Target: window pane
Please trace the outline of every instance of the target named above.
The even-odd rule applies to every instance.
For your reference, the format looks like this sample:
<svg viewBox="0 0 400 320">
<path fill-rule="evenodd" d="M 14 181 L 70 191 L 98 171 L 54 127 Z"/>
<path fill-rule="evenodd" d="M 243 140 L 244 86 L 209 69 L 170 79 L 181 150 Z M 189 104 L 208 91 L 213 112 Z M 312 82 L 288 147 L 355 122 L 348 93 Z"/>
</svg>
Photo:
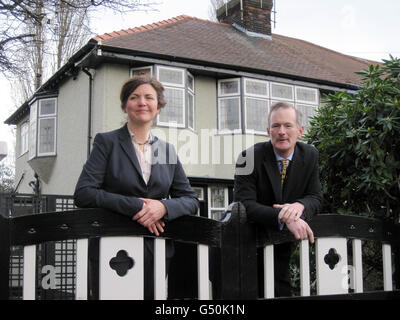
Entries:
<svg viewBox="0 0 400 320">
<path fill-rule="evenodd" d="M 246 128 L 252 130 L 265 132 L 268 125 L 267 123 L 268 121 L 269 104 L 267 100 L 258 99 L 250 98 L 246 98 Z"/>
<path fill-rule="evenodd" d="M 246 85 L 246 94 L 250 94 L 262 96 L 268 96 L 268 82 L 264 81 L 258 81 L 246 79 L 245 83 Z"/>
<path fill-rule="evenodd" d="M 275 83 L 271 83 L 271 97 L 277 99 L 293 100 L 294 99 L 293 94 L 293 88 L 292 86 Z"/>
<path fill-rule="evenodd" d="M 301 123 L 304 127 L 305 128 L 305 132 L 309 129 L 310 125 L 309 122 L 310 118 L 314 116 L 316 114 L 316 110 L 317 106 L 311 106 L 307 105 L 297 104 L 296 107 L 302 114 L 302 119 Z"/>
<path fill-rule="evenodd" d="M 225 208 L 225 191 L 224 187 L 212 187 L 210 188 L 211 194 L 211 208 Z"/>
<path fill-rule="evenodd" d="M 184 126 L 184 89 L 178 89 L 170 88 L 166 87 L 164 92 L 167 104 L 161 111 L 159 117 L 159 121 L 166 123 L 176 123 Z"/>
<path fill-rule="evenodd" d="M 234 98 L 225 98 L 219 100 L 219 116 L 220 130 L 226 129 L 231 130 L 240 129 L 240 100 L 238 96 Z"/>
<path fill-rule="evenodd" d="M 315 89 L 300 87 L 296 87 L 296 100 L 308 103 L 313 103 L 313 104 L 318 102 L 317 99 L 317 90 Z"/>
<path fill-rule="evenodd" d="M 147 76 L 151 77 L 152 75 L 152 71 L 151 67 L 146 67 L 148 68 L 133 69 L 131 72 L 132 76 Z"/>
<path fill-rule="evenodd" d="M 235 94 L 239 94 L 239 81 L 237 80 L 233 80 L 229 81 L 221 81 L 219 82 L 220 88 L 220 94 L 223 95 Z"/>
<path fill-rule="evenodd" d="M 177 85 L 182 86 L 184 85 L 184 81 L 183 77 L 184 73 L 183 70 L 166 68 L 160 68 L 158 69 L 159 79 L 157 79 L 161 82 L 164 82 Z"/>
<path fill-rule="evenodd" d="M 56 108 L 55 99 L 43 99 L 45 100 L 40 100 L 39 104 L 40 106 L 40 110 L 39 114 L 40 116 L 51 115 L 55 115 L 56 111 Z"/>
<path fill-rule="evenodd" d="M 39 124 L 39 154 L 48 153 L 54 153 L 55 151 L 55 118 L 47 118 L 43 119 L 40 119 Z"/>
<path fill-rule="evenodd" d="M 194 92 L 194 80 L 193 75 L 192 77 L 189 73 L 187 79 L 187 86 L 190 91 Z"/>
<path fill-rule="evenodd" d="M 29 159 L 31 159 L 36 156 L 36 151 L 37 121 L 37 104 L 35 101 L 30 107 L 30 111 L 29 130 Z"/>
<path fill-rule="evenodd" d="M 192 129 L 194 129 L 194 99 L 193 95 L 189 93 L 188 96 L 188 127 Z"/>
</svg>

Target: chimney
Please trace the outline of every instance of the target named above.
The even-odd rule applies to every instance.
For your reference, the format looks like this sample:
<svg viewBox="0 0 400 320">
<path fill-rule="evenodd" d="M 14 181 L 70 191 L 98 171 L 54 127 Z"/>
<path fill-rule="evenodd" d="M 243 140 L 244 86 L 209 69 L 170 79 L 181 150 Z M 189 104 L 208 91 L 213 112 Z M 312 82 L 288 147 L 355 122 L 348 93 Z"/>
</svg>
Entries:
<svg viewBox="0 0 400 320">
<path fill-rule="evenodd" d="M 217 17 L 219 22 L 227 23 L 232 25 L 240 30 L 245 32 L 249 35 L 270 38 L 271 34 L 271 13 L 273 5 L 273 0 L 231 0 L 220 7 L 217 11 Z"/>
</svg>

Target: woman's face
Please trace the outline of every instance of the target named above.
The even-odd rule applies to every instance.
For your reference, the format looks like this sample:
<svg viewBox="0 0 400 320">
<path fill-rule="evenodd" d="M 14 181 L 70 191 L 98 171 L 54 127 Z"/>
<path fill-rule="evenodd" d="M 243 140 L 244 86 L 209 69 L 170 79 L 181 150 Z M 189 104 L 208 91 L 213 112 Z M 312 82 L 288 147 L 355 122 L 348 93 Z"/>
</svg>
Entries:
<svg viewBox="0 0 400 320">
<path fill-rule="evenodd" d="M 124 112 L 128 114 L 129 120 L 132 124 L 141 125 L 145 124 L 152 123 L 153 119 L 157 116 L 159 112 L 158 105 L 157 93 L 155 89 L 149 84 L 142 84 L 135 89 L 128 98 L 124 108 Z"/>
</svg>

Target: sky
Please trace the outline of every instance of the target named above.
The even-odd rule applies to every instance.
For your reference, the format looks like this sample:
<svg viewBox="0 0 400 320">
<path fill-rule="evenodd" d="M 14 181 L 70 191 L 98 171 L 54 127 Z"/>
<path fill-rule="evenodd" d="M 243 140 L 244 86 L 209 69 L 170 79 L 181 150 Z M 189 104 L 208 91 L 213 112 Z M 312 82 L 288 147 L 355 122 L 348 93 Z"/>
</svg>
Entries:
<svg viewBox="0 0 400 320">
<path fill-rule="evenodd" d="M 400 1 L 396 0 L 290 0 L 275 0 L 275 12 L 273 16 L 276 23 L 272 25 L 272 33 L 300 39 L 346 54 L 376 61 L 389 58 L 389 54 L 395 57 L 400 57 Z M 92 29 L 97 35 L 153 23 L 175 17 L 183 14 L 204 19 L 210 19 L 210 0 L 153 0 L 158 3 L 157 11 L 143 12 L 135 12 L 124 15 L 108 13 L 106 15 L 99 13 L 92 17 Z M 11 94 L 10 85 L 4 77 L 0 75 L 0 94 L 2 102 L 0 106 L 0 141 L 7 141 L 9 155 L 4 161 L 10 161 L 14 152 L 14 140 L 12 132 L 13 126 L 9 126 L 3 123 L 16 109 Z"/>
</svg>

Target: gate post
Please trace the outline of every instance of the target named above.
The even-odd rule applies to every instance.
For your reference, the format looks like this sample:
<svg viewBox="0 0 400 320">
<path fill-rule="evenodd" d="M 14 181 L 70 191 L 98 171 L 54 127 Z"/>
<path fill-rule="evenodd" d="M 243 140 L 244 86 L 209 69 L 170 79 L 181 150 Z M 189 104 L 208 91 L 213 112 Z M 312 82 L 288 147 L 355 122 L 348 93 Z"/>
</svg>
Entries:
<svg viewBox="0 0 400 320">
<path fill-rule="evenodd" d="M 10 253 L 10 248 L 9 225 L 9 220 L 0 214 L 0 300 L 9 300 L 9 275 Z"/>
<path fill-rule="evenodd" d="M 256 244 L 256 238 L 255 227 L 247 222 L 245 208 L 241 203 L 233 203 L 228 207 L 226 216 L 223 221 L 228 222 L 222 227 L 221 236 L 221 244 L 219 248 L 212 248 L 212 259 L 213 263 L 211 268 L 212 272 L 213 294 L 214 299 L 257 299 L 257 267 Z"/>
</svg>

